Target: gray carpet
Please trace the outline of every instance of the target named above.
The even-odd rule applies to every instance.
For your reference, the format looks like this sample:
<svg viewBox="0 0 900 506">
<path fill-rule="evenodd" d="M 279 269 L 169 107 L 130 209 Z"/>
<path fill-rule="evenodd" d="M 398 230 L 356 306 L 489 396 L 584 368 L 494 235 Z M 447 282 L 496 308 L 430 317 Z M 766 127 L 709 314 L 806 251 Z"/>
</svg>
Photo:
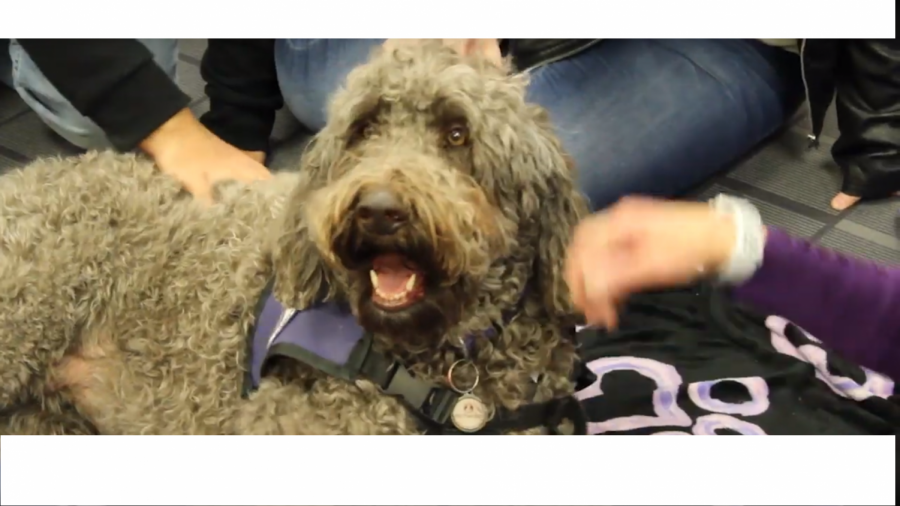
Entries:
<svg viewBox="0 0 900 506">
<path fill-rule="evenodd" d="M 829 148 L 837 134 L 836 124 L 832 115 L 827 124 L 822 146 L 818 151 L 806 151 L 805 129 L 796 124 L 786 129 L 747 158 L 700 187 L 693 195 L 705 198 L 723 192 L 745 196 L 760 208 L 765 221 L 798 236 L 811 238 L 829 247 L 852 255 L 866 257 L 885 263 L 900 264 L 900 243 L 897 217 L 900 210 L 900 199 L 860 205 L 842 213 L 832 211 L 827 203 L 840 186 L 839 174 L 829 155 Z M 0 173 L 23 164 L 38 156 L 75 153 L 74 149 L 60 140 L 29 111 L 14 92 L 0 85 Z M 208 107 L 198 66 L 205 44 L 204 40 L 183 40 L 178 82 L 194 100 L 191 107 L 198 114 Z M 278 146 L 274 153 L 272 164 L 275 169 L 287 168 L 295 164 L 306 137 L 288 114 L 280 114 L 274 134 Z"/>
</svg>

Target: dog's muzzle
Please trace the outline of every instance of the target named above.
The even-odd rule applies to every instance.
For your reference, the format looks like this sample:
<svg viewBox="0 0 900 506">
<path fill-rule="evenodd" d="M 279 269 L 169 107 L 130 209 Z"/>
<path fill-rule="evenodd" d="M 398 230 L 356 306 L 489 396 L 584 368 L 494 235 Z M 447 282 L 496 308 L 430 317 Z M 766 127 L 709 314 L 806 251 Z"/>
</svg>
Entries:
<svg viewBox="0 0 900 506">
<path fill-rule="evenodd" d="M 410 214 L 393 190 L 387 187 L 377 187 L 366 191 L 361 195 L 353 212 L 357 228 L 367 234 L 374 236 L 390 236 L 398 232 L 408 224 Z"/>
</svg>

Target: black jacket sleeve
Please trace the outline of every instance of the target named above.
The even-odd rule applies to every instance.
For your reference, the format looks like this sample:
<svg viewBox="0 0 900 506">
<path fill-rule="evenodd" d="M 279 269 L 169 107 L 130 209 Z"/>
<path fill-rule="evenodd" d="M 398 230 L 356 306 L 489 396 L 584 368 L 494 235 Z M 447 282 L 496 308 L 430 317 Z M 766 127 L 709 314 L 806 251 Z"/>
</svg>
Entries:
<svg viewBox="0 0 900 506">
<path fill-rule="evenodd" d="M 210 100 L 210 110 L 200 119 L 210 130 L 227 142 L 241 149 L 251 151 L 267 151 L 276 112 L 283 104 L 275 67 L 274 39 L 210 39 L 201 63 L 201 74 L 206 83 L 206 93 Z"/>
<path fill-rule="evenodd" d="M 125 151 L 135 149 L 142 140 L 189 103 L 189 99 L 155 62 L 149 50 L 136 39 L 16 39 L 51 84 L 81 113 L 95 122 L 105 133 L 115 148 Z"/>
<path fill-rule="evenodd" d="M 843 191 L 850 195 L 872 198 L 886 197 L 900 190 L 900 40 L 896 39 L 881 40 L 839 40 L 835 77 L 836 91 L 835 104 L 840 132 L 840 136 L 832 149 L 832 154 L 844 173 Z"/>
</svg>

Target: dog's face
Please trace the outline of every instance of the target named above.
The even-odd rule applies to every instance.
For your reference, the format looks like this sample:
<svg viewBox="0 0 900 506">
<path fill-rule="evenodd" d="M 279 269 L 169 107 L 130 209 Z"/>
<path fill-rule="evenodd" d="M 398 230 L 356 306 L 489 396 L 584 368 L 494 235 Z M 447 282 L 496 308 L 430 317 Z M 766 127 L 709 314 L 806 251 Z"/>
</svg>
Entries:
<svg viewBox="0 0 900 506">
<path fill-rule="evenodd" d="M 436 43 L 379 54 L 349 75 L 346 88 L 334 97 L 329 122 L 305 157 L 302 170 L 310 181 L 292 197 L 287 213 L 296 213 L 298 222 L 288 225 L 292 233 L 303 229 L 330 271 L 330 279 L 349 302 L 365 328 L 372 332 L 421 338 L 441 332 L 459 321 L 466 308 L 476 303 L 491 266 L 506 259 L 512 248 L 532 248 L 532 261 L 540 262 L 542 240 L 553 242 L 549 247 L 563 248 L 582 204 L 572 188 L 571 175 L 559 146 L 538 110 L 524 102 L 524 79 L 511 77 L 506 70 L 481 60 L 468 60 Z M 547 219 L 546 210 L 563 209 L 561 216 Z M 549 234 L 543 224 L 556 228 Z"/>
</svg>

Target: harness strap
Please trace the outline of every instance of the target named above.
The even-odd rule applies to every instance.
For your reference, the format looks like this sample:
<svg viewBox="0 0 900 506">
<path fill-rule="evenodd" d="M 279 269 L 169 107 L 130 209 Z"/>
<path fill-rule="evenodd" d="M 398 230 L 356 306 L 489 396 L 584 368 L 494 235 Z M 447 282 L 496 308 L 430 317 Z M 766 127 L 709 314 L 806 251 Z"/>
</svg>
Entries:
<svg viewBox="0 0 900 506">
<path fill-rule="evenodd" d="M 407 368 L 398 362 L 391 360 L 379 353 L 372 351 L 367 356 L 360 370 L 360 375 L 379 386 L 385 394 L 399 398 L 415 413 L 427 423 L 443 425 L 448 422 L 453 407 L 460 396 L 453 390 L 435 385 L 414 377 Z"/>
<path fill-rule="evenodd" d="M 450 389 L 414 377 L 405 366 L 372 349 L 372 338 L 367 333 L 354 348 L 347 363 L 341 367 L 300 347 L 287 343 L 275 344 L 266 356 L 266 363 L 270 365 L 274 357 L 283 357 L 297 361 L 349 382 L 365 379 L 375 384 L 385 394 L 397 398 L 422 422 L 426 434 L 465 434 L 450 424 L 450 414 L 461 395 Z M 525 405 L 515 410 L 499 409 L 485 427 L 474 434 L 484 435 L 497 434 L 512 431 L 523 431 L 537 427 L 545 427 L 551 435 L 564 434 L 561 430 L 564 420 L 571 422 L 574 435 L 583 435 L 587 433 L 587 419 L 581 403 L 571 395 L 539 403 Z M 595 381 L 597 377 L 580 360 L 573 371 L 576 390 L 582 390 Z"/>
<path fill-rule="evenodd" d="M 443 425 L 449 420 L 451 411 L 459 395 L 454 391 L 417 379 L 401 364 L 388 358 L 372 349 L 372 337 L 366 333 L 354 347 L 346 364 L 337 364 L 321 357 L 299 346 L 289 343 L 276 343 L 267 352 L 262 372 L 263 376 L 277 357 L 287 358 L 307 365 L 331 376 L 352 382 L 362 379 L 370 381 L 380 388 L 385 394 L 399 398 L 407 407 L 428 423 Z"/>
<path fill-rule="evenodd" d="M 498 410 L 493 419 L 481 430 L 475 433 L 468 433 L 476 435 L 497 435 L 513 431 L 523 431 L 538 427 L 545 427 L 550 435 L 566 435 L 563 431 L 565 421 L 571 422 L 572 435 L 587 435 L 587 416 L 579 400 L 571 396 L 549 400 L 545 402 L 525 405 L 514 411 L 504 409 Z M 432 435 L 467 435 L 453 427 L 437 427 L 426 433 Z"/>
<path fill-rule="evenodd" d="M 257 319 L 248 339 L 248 371 L 244 385 L 244 394 L 248 395 L 277 359 L 282 358 L 303 363 L 328 375 L 352 382 L 363 378 L 374 383 L 385 394 L 399 399 L 422 423 L 428 434 L 462 433 L 449 423 L 452 411 L 462 395 L 449 388 L 415 378 L 404 365 L 374 350 L 372 336 L 351 320 L 345 320 L 341 308 L 327 305 L 318 306 L 291 314 L 272 297 L 273 281 L 262 292 L 256 309 Z M 541 403 L 526 405 L 514 411 L 501 408 L 478 434 L 492 434 L 546 427 L 551 434 L 560 434 L 560 426 L 564 420 L 572 421 L 576 435 L 586 433 L 586 418 L 580 403 L 571 396 Z M 573 372 L 577 391 L 590 385 L 596 378 L 580 361 Z M 284 331 L 290 333 L 287 339 L 279 340 Z M 328 334 L 335 329 L 341 329 L 333 337 Z"/>
<path fill-rule="evenodd" d="M 327 374 L 348 381 L 353 381 L 357 378 L 361 363 L 368 351 L 364 340 L 360 340 L 354 347 L 346 364 L 337 364 L 321 357 L 303 348 L 290 343 L 277 343 L 270 347 L 267 351 L 262 371 L 263 378 L 276 357 L 288 358 L 306 364 Z"/>
<path fill-rule="evenodd" d="M 465 433 L 450 425 L 433 426 L 425 434 L 436 435 L 460 435 L 464 434 L 485 435 L 496 435 L 513 431 L 523 431 L 537 427 L 545 427 L 550 435 L 563 435 L 564 422 L 571 422 L 572 435 L 586 435 L 588 419 L 582 403 L 572 395 L 543 402 L 524 405 L 515 410 L 499 409 L 492 419 L 480 431 L 473 433 Z M 586 365 L 584 361 L 579 360 L 574 369 L 572 379 L 575 384 L 575 392 L 580 391 L 589 386 L 598 378 Z"/>
<path fill-rule="evenodd" d="M 451 412 L 461 395 L 451 389 L 424 381 L 414 377 L 405 366 L 372 349 L 372 338 L 367 333 L 354 348 L 346 365 L 339 366 L 297 346 L 287 343 L 275 344 L 265 358 L 268 365 L 274 357 L 289 358 L 350 382 L 362 379 L 370 381 L 380 388 L 384 394 L 397 398 L 424 424 L 426 434 L 464 434 L 449 423 Z M 580 402 L 573 397 L 568 396 L 539 403 L 525 405 L 516 410 L 500 409 L 484 428 L 474 434 L 498 434 L 510 431 L 522 431 L 537 427 L 546 427 L 550 434 L 562 434 L 561 427 L 566 419 L 572 423 L 574 434 L 586 434 L 587 419 Z M 574 378 L 578 387 L 591 384 L 595 376 L 579 362 Z"/>
</svg>

